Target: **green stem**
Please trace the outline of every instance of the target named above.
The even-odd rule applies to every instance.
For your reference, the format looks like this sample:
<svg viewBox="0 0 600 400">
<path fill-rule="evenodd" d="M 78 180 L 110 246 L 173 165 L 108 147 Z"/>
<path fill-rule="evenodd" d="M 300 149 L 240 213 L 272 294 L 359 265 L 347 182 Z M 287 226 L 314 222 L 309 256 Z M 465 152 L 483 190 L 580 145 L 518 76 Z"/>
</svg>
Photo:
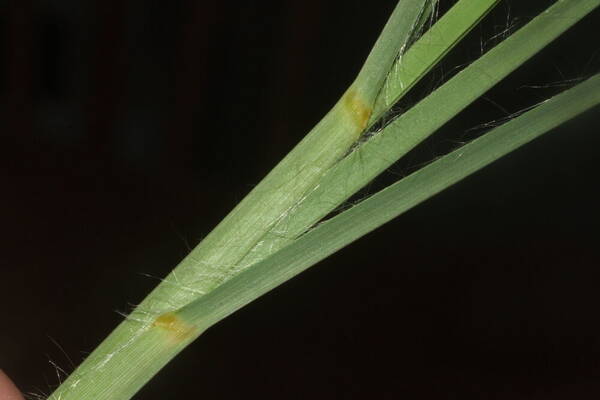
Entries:
<svg viewBox="0 0 600 400">
<path fill-rule="evenodd" d="M 416 144 L 542 47 L 600 4 L 600 0 L 562 0 L 516 34 L 517 39 L 490 51 L 483 61 L 475 63 L 390 125 L 386 129 L 351 152 L 369 122 L 371 111 L 394 59 L 408 39 L 410 32 L 422 19 L 422 9 L 428 9 L 426 0 L 403 0 L 399 4 L 356 80 L 329 113 L 309 134 L 190 254 L 83 363 L 51 396 L 50 400 L 128 400 L 160 369 L 215 321 L 250 299 L 247 295 L 227 291 L 256 284 L 252 297 L 269 285 L 243 280 L 255 273 L 260 275 L 261 268 L 242 271 L 250 265 L 240 261 L 262 242 L 270 247 L 279 238 L 265 237 L 265 233 L 281 231 L 283 235 L 302 233 L 315 222 L 315 216 L 353 193 L 398 157 Z M 315 229 L 304 236 L 321 240 L 331 240 L 330 246 L 339 246 L 334 236 L 317 236 L 321 230 Z M 288 261 L 297 266 L 300 258 L 316 259 L 313 253 L 301 254 Z M 424 189 L 414 182 L 417 198 Z M 307 204 L 313 204 L 317 211 L 306 211 Z M 323 226 L 335 226 L 343 217 Z M 254 275 L 263 281 L 268 282 L 267 277 Z M 350 221 L 344 228 L 352 232 Z M 289 251 L 286 247 L 278 255 Z"/>
<path fill-rule="evenodd" d="M 412 28 L 418 24 L 428 0 L 404 0 L 399 2 L 358 76 L 340 100 L 324 118 L 234 209 L 150 294 L 100 345 L 51 396 L 52 400 L 128 400 L 155 374 L 182 349 L 201 333 L 201 328 L 187 325 L 173 316 L 171 312 L 206 294 L 240 272 L 245 266 L 238 263 L 277 221 L 289 214 L 308 192 L 313 191 L 326 171 L 348 152 L 361 135 L 368 122 L 376 98 L 396 56 L 410 38 Z"/>
</svg>

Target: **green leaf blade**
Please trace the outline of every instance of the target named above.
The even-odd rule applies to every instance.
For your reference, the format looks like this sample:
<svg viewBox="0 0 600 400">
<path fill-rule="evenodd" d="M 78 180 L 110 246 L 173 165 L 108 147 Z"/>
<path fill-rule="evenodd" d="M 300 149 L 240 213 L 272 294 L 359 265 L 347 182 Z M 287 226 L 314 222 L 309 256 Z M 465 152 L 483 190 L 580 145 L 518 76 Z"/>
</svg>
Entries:
<svg viewBox="0 0 600 400">
<path fill-rule="evenodd" d="M 507 123 L 491 131 L 377 193 L 350 209 L 321 224 L 275 254 L 253 266 L 206 296 L 178 311 L 182 318 L 205 329 L 252 301 L 342 248 L 445 189 L 505 155 L 580 114 L 600 104 L 600 78 L 599 74 L 547 101 Z"/>
</svg>

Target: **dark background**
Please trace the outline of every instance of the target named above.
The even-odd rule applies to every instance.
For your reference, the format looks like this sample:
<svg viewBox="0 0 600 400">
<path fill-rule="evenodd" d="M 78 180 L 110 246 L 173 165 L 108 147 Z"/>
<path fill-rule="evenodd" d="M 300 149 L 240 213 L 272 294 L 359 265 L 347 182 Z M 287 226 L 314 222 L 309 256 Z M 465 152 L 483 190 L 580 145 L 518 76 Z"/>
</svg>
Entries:
<svg viewBox="0 0 600 400">
<path fill-rule="evenodd" d="M 48 393 L 58 382 L 54 364 L 68 373 L 122 318 L 115 311 L 126 311 L 157 283 L 144 275 L 164 276 L 327 111 L 353 79 L 396 2 L 350 1 L 227 2 L 205 1 L 16 0 L 0 3 L 0 129 L 2 133 L 2 220 L 0 365 L 25 392 Z M 259 398 L 496 399 L 592 399 L 600 395 L 600 277 L 598 248 L 598 109 L 552 132 L 421 205 L 214 326 L 142 390 L 136 399 L 233 399 L 241 395 Z M 599 71 L 598 13 L 591 15 L 500 84 L 373 184 L 367 194 L 485 131 L 477 127 L 528 107 Z M 407 99 L 406 106 L 429 92 L 460 65 L 472 61 L 502 38 L 553 2 L 548 0 L 505 0 Z M 454 2 L 442 0 L 442 11 Z"/>
</svg>

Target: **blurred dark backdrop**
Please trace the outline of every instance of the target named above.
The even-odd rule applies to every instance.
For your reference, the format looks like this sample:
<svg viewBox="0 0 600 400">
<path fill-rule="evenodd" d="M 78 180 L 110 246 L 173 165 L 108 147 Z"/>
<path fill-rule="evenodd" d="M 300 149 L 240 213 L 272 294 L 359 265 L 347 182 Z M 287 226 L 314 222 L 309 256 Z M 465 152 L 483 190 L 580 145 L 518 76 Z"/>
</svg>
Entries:
<svg viewBox="0 0 600 400">
<path fill-rule="evenodd" d="M 143 275 L 164 276 L 326 112 L 353 79 L 395 3 L 358 0 L 265 2 L 62 0 L 6 0 L 0 6 L 0 127 L 2 134 L 2 221 L 0 365 L 26 392 L 47 393 L 58 383 L 54 364 L 68 373 L 121 319 L 116 310 L 126 311 L 157 283 Z M 556 130 L 420 206 L 235 314 L 210 330 L 140 392 L 136 399 L 190 398 L 233 399 L 241 395 L 269 399 L 339 398 L 482 399 L 592 399 L 600 395 L 600 279 L 598 247 L 598 109 Z M 590 16 L 474 104 L 382 177 L 366 193 L 402 176 L 484 131 L 480 126 L 532 105 L 600 70 L 597 13 Z M 468 62 L 553 2 L 549 0 L 505 0 L 406 101 L 409 105 Z M 443 0 L 441 11 L 454 2 Z"/>
</svg>

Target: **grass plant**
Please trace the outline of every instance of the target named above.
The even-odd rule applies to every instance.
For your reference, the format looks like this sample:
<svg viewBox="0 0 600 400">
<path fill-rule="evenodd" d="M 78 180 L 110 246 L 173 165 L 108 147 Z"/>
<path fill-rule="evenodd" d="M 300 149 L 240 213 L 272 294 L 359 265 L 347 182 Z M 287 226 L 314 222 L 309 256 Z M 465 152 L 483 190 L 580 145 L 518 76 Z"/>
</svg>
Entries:
<svg viewBox="0 0 600 400">
<path fill-rule="evenodd" d="M 428 21 L 438 5 L 433 0 L 400 0 L 356 79 L 326 116 L 315 127 L 148 296 L 71 375 L 49 398 L 53 400 L 128 400 L 168 362 L 212 325 L 261 295 L 405 211 L 531 140 L 600 103 L 600 76 L 595 76 L 554 97 L 331 218 L 324 219 L 378 175 L 556 38 L 600 5 L 600 0 L 560 0 L 446 82 L 406 112 L 396 116 L 391 110 L 395 103 L 416 84 L 497 4 L 499 0 L 460 0 L 430 27 Z"/>
</svg>

